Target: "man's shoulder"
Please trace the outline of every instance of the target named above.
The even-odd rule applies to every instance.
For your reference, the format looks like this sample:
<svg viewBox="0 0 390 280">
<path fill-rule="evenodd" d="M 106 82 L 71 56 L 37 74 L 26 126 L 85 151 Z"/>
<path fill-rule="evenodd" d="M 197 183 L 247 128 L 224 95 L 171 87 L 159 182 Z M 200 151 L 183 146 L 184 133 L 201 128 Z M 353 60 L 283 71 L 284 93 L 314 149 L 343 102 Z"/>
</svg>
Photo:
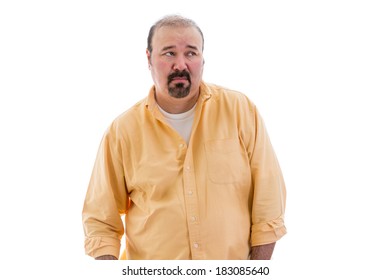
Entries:
<svg viewBox="0 0 390 280">
<path fill-rule="evenodd" d="M 204 82 L 203 85 L 205 90 L 212 94 L 219 95 L 229 94 L 236 95 L 241 95 L 244 94 L 236 90 L 224 86 L 218 85 L 220 84 L 208 83 Z"/>
<path fill-rule="evenodd" d="M 144 98 L 136 103 L 120 114 L 113 120 L 111 126 L 118 128 L 128 127 L 133 125 L 137 123 L 140 118 L 142 118 L 142 115 L 144 111 L 144 109 L 146 105 L 147 98 Z"/>
<path fill-rule="evenodd" d="M 210 95 L 212 99 L 213 100 L 219 103 L 220 102 L 225 102 L 240 103 L 243 105 L 252 105 L 252 101 L 247 97 L 247 95 L 240 91 L 236 90 L 223 86 L 215 84 L 209 83 L 204 83 L 204 89 L 205 93 Z"/>
<path fill-rule="evenodd" d="M 132 118 L 141 113 L 145 107 L 146 106 L 147 98 L 143 98 L 134 104 L 126 110 L 119 115 L 118 116 L 116 119 L 123 119 Z"/>
</svg>

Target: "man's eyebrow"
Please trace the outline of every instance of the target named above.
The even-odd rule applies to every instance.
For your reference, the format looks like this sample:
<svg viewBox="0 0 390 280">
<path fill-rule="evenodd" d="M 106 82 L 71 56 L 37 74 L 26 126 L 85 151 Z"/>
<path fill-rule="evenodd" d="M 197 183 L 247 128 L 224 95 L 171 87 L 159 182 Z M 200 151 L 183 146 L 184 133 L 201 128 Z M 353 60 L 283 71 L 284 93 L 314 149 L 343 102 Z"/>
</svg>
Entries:
<svg viewBox="0 0 390 280">
<path fill-rule="evenodd" d="M 172 45 L 164 47 L 163 47 L 161 51 L 163 52 L 168 50 L 176 48 L 176 46 Z M 194 50 L 198 50 L 199 49 L 195 46 L 191 45 L 187 45 L 186 47 Z"/>
<path fill-rule="evenodd" d="M 160 51 L 165 51 L 175 48 L 175 46 L 173 45 L 169 46 L 167 46 L 161 49 L 163 50 Z"/>
<path fill-rule="evenodd" d="M 191 45 L 187 45 L 187 48 L 194 49 L 194 50 L 198 50 L 199 49 L 195 46 Z"/>
</svg>

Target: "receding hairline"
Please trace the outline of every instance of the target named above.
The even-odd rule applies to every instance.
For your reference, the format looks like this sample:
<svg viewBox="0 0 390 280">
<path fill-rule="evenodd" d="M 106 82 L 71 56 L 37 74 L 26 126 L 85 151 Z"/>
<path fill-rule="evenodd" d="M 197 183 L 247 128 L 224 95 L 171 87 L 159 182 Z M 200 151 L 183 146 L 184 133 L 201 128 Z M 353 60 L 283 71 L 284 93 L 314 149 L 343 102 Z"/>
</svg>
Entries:
<svg viewBox="0 0 390 280">
<path fill-rule="evenodd" d="M 152 40 L 154 36 L 156 30 L 162 27 L 192 27 L 196 28 L 199 32 L 201 36 L 202 40 L 202 51 L 204 47 L 204 39 L 203 34 L 199 26 L 191 19 L 178 15 L 169 15 L 165 16 L 159 20 L 150 28 L 148 37 L 147 42 L 147 48 L 151 53 L 153 49 L 152 44 Z"/>
</svg>

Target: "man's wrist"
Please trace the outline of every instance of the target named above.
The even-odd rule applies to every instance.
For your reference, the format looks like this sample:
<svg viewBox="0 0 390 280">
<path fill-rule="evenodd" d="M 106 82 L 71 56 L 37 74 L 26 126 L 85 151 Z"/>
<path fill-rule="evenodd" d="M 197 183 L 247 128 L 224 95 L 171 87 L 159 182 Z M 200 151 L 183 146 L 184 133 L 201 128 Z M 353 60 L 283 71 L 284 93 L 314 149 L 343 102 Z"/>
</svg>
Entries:
<svg viewBox="0 0 390 280">
<path fill-rule="evenodd" d="M 118 259 L 114 256 L 110 255 L 101 255 L 103 256 L 96 257 L 95 260 L 116 260 Z"/>
<path fill-rule="evenodd" d="M 253 246 L 251 249 L 251 260 L 270 260 L 272 256 L 275 245 L 275 241 L 274 243 L 266 244 L 265 245 Z"/>
</svg>

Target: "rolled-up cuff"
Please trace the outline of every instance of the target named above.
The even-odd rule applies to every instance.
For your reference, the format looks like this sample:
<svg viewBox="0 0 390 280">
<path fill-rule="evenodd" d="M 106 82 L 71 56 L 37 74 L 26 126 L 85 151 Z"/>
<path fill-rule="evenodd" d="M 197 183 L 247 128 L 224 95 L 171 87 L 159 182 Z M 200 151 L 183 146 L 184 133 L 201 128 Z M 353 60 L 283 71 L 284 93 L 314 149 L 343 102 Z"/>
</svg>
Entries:
<svg viewBox="0 0 390 280">
<path fill-rule="evenodd" d="M 277 241 L 284 236 L 287 232 L 284 222 L 283 217 L 275 220 L 264 223 L 254 224 L 251 229 L 251 245 L 254 246 L 263 245 L 273 243 Z"/>
<path fill-rule="evenodd" d="M 84 243 L 85 251 L 86 254 L 94 258 L 105 255 L 111 255 L 117 257 L 115 258 L 119 258 L 120 244 L 120 240 L 110 237 L 94 237 L 90 238 L 86 238 Z"/>
</svg>

